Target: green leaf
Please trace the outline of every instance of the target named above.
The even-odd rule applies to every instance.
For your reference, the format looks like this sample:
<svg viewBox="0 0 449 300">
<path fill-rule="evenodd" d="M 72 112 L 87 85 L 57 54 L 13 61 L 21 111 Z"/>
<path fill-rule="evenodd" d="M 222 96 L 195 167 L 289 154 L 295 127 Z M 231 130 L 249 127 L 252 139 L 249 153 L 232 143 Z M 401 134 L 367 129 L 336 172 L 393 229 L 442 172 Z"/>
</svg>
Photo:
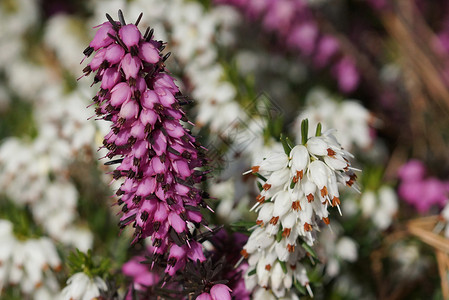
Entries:
<svg viewBox="0 0 449 300">
<path fill-rule="evenodd" d="M 255 175 L 256 176 L 260 179 L 266 182 L 267 180 L 267 178 L 262 175 L 258 173 L 254 173 Z"/>
<path fill-rule="evenodd" d="M 263 187 L 261 183 L 259 182 L 256 183 L 259 190 L 260 191 L 264 190 L 263 189 Z"/>
<path fill-rule="evenodd" d="M 301 294 L 306 295 L 307 293 L 306 288 L 300 284 L 297 280 L 294 280 L 294 285 L 295 287 Z"/>
<path fill-rule="evenodd" d="M 281 133 L 280 138 L 281 142 L 284 149 L 285 153 L 289 156 L 290 153 L 292 148 L 289 144 L 288 139 L 288 137 L 286 137 L 282 134 Z"/>
<path fill-rule="evenodd" d="M 302 143 L 304 146 L 307 142 L 308 138 L 308 119 L 303 119 L 301 123 L 301 131 Z"/>
<path fill-rule="evenodd" d="M 82 252 L 78 249 L 74 250 L 76 251 L 70 253 L 67 258 L 69 269 L 70 267 L 70 274 L 72 275 L 79 272 L 83 272 L 90 277 L 98 276 L 102 277 L 106 277 L 109 273 L 110 266 L 110 262 L 108 258 L 101 258 L 99 262 L 94 262 L 92 255 L 92 251 L 89 249 L 87 253 Z"/>
<path fill-rule="evenodd" d="M 301 246 L 313 257 L 316 258 L 318 258 L 316 253 L 307 243 L 303 242 Z"/>
<path fill-rule="evenodd" d="M 290 185 L 290 189 L 293 189 L 296 183 L 295 184 L 294 180 L 292 180 Z"/>
<path fill-rule="evenodd" d="M 282 239 L 282 230 L 281 227 L 277 233 L 276 237 L 276 241 L 279 243 Z"/>
<path fill-rule="evenodd" d="M 235 222 L 230 224 L 230 225 L 233 230 L 243 229 L 248 230 L 252 227 L 256 225 L 256 222 L 252 221 L 239 221 Z"/>
<path fill-rule="evenodd" d="M 315 137 L 316 136 L 321 136 L 322 132 L 322 127 L 321 123 L 318 123 L 316 129 Z"/>
<path fill-rule="evenodd" d="M 248 276 L 252 276 L 252 275 L 256 274 L 256 269 L 251 270 L 248 274 Z"/>
</svg>

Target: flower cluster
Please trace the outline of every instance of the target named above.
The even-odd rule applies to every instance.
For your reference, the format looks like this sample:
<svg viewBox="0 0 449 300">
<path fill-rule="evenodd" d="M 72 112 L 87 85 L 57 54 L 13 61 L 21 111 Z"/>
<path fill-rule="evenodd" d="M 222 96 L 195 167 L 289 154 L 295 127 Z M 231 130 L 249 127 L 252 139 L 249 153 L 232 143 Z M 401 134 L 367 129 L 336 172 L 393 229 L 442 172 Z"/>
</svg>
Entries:
<svg viewBox="0 0 449 300">
<path fill-rule="evenodd" d="M 106 136 L 103 143 L 108 152 L 107 158 L 121 157 L 111 162 L 120 164 L 113 172 L 114 179 L 125 178 L 117 192 L 123 213 L 119 224 L 123 228 L 131 223 L 135 230 L 135 240 L 151 237 L 154 248 L 154 256 L 155 262 L 168 252 L 166 271 L 171 277 L 179 269 L 184 267 L 187 258 L 203 261 L 202 245 L 190 238 L 190 229 L 204 222 L 198 206 L 206 207 L 202 192 L 193 186 L 202 180 L 203 172 L 196 169 L 204 165 L 204 161 L 200 146 L 190 132 L 181 125 L 181 121 L 188 121 L 179 106 L 186 102 L 171 76 L 165 72 L 164 62 L 170 54 L 162 56 L 161 51 L 165 48 L 164 43 L 153 39 L 153 31 L 148 28 L 143 36 L 137 27 L 141 16 L 135 24 L 126 24 L 123 15 L 119 12 L 120 22 L 116 22 L 107 14 L 109 21 L 99 25 L 96 35 L 84 53 L 88 56 L 95 52 L 93 59 L 84 69 L 85 75 L 96 72 L 94 83 L 101 82 L 100 90 L 93 99 L 97 106 L 96 113 L 101 118 L 112 122 L 111 130 Z"/>
<path fill-rule="evenodd" d="M 257 2 L 245 0 L 216 0 L 216 2 L 235 6 L 241 10 L 251 19 L 256 20 L 260 20 L 264 29 L 277 35 L 279 41 L 283 41 L 286 47 L 294 51 L 297 51 L 312 61 L 315 67 L 321 68 L 335 62 L 332 68 L 332 72 L 334 76 L 338 81 L 340 90 L 344 92 L 350 92 L 356 89 L 359 83 L 360 77 L 359 73 L 352 58 L 342 53 L 339 42 L 334 36 L 322 32 L 309 4 L 305 1 L 296 1 L 282 0 L 278 1 L 268 0 L 257 1 Z"/>
<path fill-rule="evenodd" d="M 33 296 L 33 299 L 49 299 L 55 296 L 59 289 L 59 285 L 54 272 L 60 271 L 62 267 L 60 258 L 57 253 L 56 248 L 52 241 L 48 238 L 43 237 L 36 239 L 18 240 L 13 233 L 13 224 L 8 221 L 0 219 L 0 290 L 9 285 L 18 285 L 24 294 Z"/>
<path fill-rule="evenodd" d="M 300 132 L 300 125 L 302 120 L 307 118 L 309 121 L 309 128 L 313 129 L 318 123 L 322 124 L 323 128 L 332 128 L 336 129 L 335 135 L 343 148 L 352 151 L 352 149 L 367 149 L 373 145 L 374 139 L 373 130 L 371 126 L 374 119 L 371 113 L 359 103 L 353 100 L 349 100 L 338 102 L 325 90 L 321 88 L 314 88 L 306 95 L 306 107 L 301 111 L 296 119 L 295 127 L 296 131 L 296 141 L 300 142 L 301 137 Z M 311 129 L 308 134 L 312 134 Z"/>
<path fill-rule="evenodd" d="M 46 101 L 39 99 L 35 112 L 35 119 L 38 123 L 39 132 L 36 138 L 30 141 L 24 138 L 12 137 L 4 140 L 0 148 L 0 186 L 2 193 L 22 207 L 26 205 L 30 208 L 34 221 L 41 226 L 50 237 L 67 245 L 72 245 L 85 251 L 92 246 L 93 236 L 88 229 L 77 224 L 78 213 L 77 209 L 79 198 L 79 192 L 70 176 L 75 158 L 80 154 L 82 148 L 89 145 L 89 140 L 93 140 L 94 130 L 90 125 L 83 125 L 86 115 L 82 113 L 85 109 L 80 99 L 74 95 L 65 96 L 65 100 L 61 101 L 62 94 L 47 88 Z M 76 129 L 80 131 L 74 134 L 70 132 Z M 41 95 L 37 98 L 45 98 Z"/>
<path fill-rule="evenodd" d="M 434 177 L 426 177 L 426 169 L 423 163 L 418 160 L 411 160 L 400 168 L 398 174 L 401 181 L 398 190 L 398 195 L 406 201 L 406 202 L 415 207 L 418 212 L 423 213 L 427 212 L 434 205 L 442 207 L 448 202 L 449 188 L 449 184 Z"/>
<path fill-rule="evenodd" d="M 392 223 L 394 218 L 397 213 L 398 209 L 398 203 L 397 196 L 394 190 L 390 187 L 386 185 L 383 185 L 376 191 L 369 189 L 365 190 L 361 198 L 361 208 L 363 216 L 371 218 L 372 222 L 378 229 L 383 230 L 387 229 Z"/>
<path fill-rule="evenodd" d="M 277 297 L 283 297 L 296 281 L 310 290 L 305 268 L 300 261 L 305 256 L 315 240 L 313 233 L 318 229 L 320 219 L 326 224 L 330 223 L 328 207 L 337 207 L 340 212 L 340 201 L 337 183 L 342 183 L 348 186 L 353 186 L 356 176 L 349 162 L 351 154 L 342 149 L 331 131 L 321 132 L 318 126 L 316 136 L 307 139 L 307 119 L 302 123 L 303 144 L 291 148 L 285 140 L 285 152 L 275 152 L 270 154 L 262 161 L 248 172 L 256 173 L 260 180 L 260 193 L 257 197 L 257 202 L 253 207 L 258 213 L 257 224 L 242 252 L 243 257 L 248 258 L 249 267 L 247 274 L 247 288 L 252 289 L 256 284 L 266 288 L 270 288 Z"/>
<path fill-rule="evenodd" d="M 325 264 L 325 275 L 329 278 L 334 278 L 341 274 L 346 263 L 356 262 L 358 255 L 357 243 L 351 238 L 342 234 L 344 231 L 340 224 L 333 222 L 332 227 L 333 228 L 327 227 L 322 230 L 318 237 L 318 242 L 319 248 L 317 251 L 319 257 Z"/>
</svg>

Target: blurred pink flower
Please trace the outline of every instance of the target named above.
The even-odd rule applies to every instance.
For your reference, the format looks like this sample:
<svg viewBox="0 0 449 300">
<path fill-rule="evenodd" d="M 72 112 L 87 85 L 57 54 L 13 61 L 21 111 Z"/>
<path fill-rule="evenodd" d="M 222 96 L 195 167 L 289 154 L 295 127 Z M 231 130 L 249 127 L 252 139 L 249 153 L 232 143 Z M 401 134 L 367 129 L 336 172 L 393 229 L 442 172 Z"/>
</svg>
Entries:
<svg viewBox="0 0 449 300">
<path fill-rule="evenodd" d="M 126 262 L 122 267 L 122 271 L 126 276 L 131 277 L 133 283 L 136 290 L 143 290 L 150 286 L 154 285 L 159 281 L 160 277 L 159 275 L 149 270 L 149 266 L 146 264 L 142 264 L 141 262 L 147 260 L 142 256 L 137 256 Z"/>
<path fill-rule="evenodd" d="M 314 68 L 322 68 L 336 61 L 336 65 L 331 68 L 332 74 L 338 82 L 339 89 L 343 92 L 348 93 L 354 91 L 358 86 L 360 79 L 360 75 L 353 60 L 342 53 L 337 38 L 321 32 L 316 19 L 308 1 L 304 0 L 259 0 L 255 1 L 245 0 L 215 0 L 215 3 L 232 5 L 241 10 L 243 14 L 252 21 L 259 21 L 265 30 L 275 35 L 282 46 L 286 47 L 291 51 L 300 53 L 307 61 L 311 61 Z"/>
<path fill-rule="evenodd" d="M 421 161 L 417 160 L 410 160 L 400 168 L 398 174 L 401 180 L 409 182 L 416 181 L 421 181 L 424 177 L 426 173 L 425 167 L 423 163 Z"/>
<path fill-rule="evenodd" d="M 435 205 L 441 208 L 448 202 L 449 188 L 448 184 L 434 177 L 425 178 L 426 171 L 423 163 L 417 160 L 411 160 L 402 166 L 399 170 L 398 174 L 401 181 L 398 189 L 398 193 L 401 198 L 416 209 L 420 213 L 427 213 L 431 207 Z"/>
<path fill-rule="evenodd" d="M 338 81 L 339 89 L 344 92 L 348 93 L 353 91 L 358 85 L 360 78 L 359 74 L 356 68 L 354 61 L 348 57 L 344 57 L 335 65 L 333 71 L 334 71 L 334 75 Z"/>
</svg>

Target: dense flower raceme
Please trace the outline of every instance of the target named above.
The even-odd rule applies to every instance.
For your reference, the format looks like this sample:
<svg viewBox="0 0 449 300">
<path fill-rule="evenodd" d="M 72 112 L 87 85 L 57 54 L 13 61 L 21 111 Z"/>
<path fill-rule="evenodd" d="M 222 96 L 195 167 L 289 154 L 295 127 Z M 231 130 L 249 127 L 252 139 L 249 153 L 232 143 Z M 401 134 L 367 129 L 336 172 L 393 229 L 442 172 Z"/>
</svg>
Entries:
<svg viewBox="0 0 449 300">
<path fill-rule="evenodd" d="M 110 163 L 120 163 L 113 173 L 114 179 L 126 178 L 116 193 L 120 198 L 117 203 L 122 206 L 121 228 L 131 224 L 135 229 L 136 240 L 151 237 L 154 248 L 153 258 L 157 260 L 167 253 L 166 273 L 171 276 L 179 269 L 184 267 L 187 258 L 201 261 L 205 260 L 201 244 L 190 238 L 190 229 L 204 222 L 198 205 L 207 206 L 203 200 L 203 192 L 192 186 L 202 180 L 204 172 L 194 169 L 202 166 L 204 161 L 201 147 L 187 129 L 183 128 L 180 121 L 188 121 L 180 107 L 184 100 L 172 77 L 165 72 L 164 62 L 168 55 L 162 56 L 163 42 L 152 39 L 152 32 L 149 28 L 143 36 L 135 24 L 126 24 L 121 16 L 121 22 L 114 21 L 107 15 L 110 21 L 99 25 L 96 35 L 84 53 L 88 56 L 95 51 L 93 59 L 84 69 L 85 75 L 96 72 L 94 83 L 101 82 L 100 90 L 93 99 L 97 105 L 96 112 L 99 117 L 112 122 L 111 130 L 104 140 L 104 147 L 108 149 L 107 157 L 111 158 L 121 156 Z"/>
<path fill-rule="evenodd" d="M 335 62 L 332 68 L 332 73 L 337 80 L 341 91 L 346 92 L 350 92 L 357 88 L 360 80 L 360 76 L 358 71 L 352 58 L 343 54 L 340 48 L 340 43 L 334 36 L 321 32 L 317 21 L 307 1 L 273 0 L 249 1 L 251 0 L 215 0 L 216 3 L 228 4 L 236 7 L 243 11 L 250 19 L 256 20 L 260 20 L 264 29 L 277 35 L 279 40 L 283 41 L 286 47 L 295 51 L 299 51 L 303 56 L 311 59 L 315 67 L 321 68 Z"/>
<path fill-rule="evenodd" d="M 262 161 L 248 172 L 256 173 L 260 179 L 260 193 L 257 197 L 257 202 L 253 207 L 258 213 L 257 226 L 251 234 L 247 243 L 242 251 L 242 255 L 248 259 L 249 267 L 246 276 L 247 288 L 251 290 L 257 285 L 270 289 L 278 297 L 284 297 L 293 284 L 299 284 L 306 287 L 311 294 L 305 267 L 301 263 L 301 259 L 306 256 L 315 240 L 314 234 L 321 220 L 326 224 L 330 223 L 328 207 L 337 207 L 340 212 L 340 201 L 337 183 L 342 183 L 348 186 L 353 186 L 356 176 L 348 160 L 351 154 L 342 149 L 331 131 L 327 131 L 322 134 L 317 129 L 317 136 L 303 139 L 304 144 L 296 146 L 283 152 L 271 153 Z M 301 132 L 307 133 L 307 128 Z"/>
</svg>

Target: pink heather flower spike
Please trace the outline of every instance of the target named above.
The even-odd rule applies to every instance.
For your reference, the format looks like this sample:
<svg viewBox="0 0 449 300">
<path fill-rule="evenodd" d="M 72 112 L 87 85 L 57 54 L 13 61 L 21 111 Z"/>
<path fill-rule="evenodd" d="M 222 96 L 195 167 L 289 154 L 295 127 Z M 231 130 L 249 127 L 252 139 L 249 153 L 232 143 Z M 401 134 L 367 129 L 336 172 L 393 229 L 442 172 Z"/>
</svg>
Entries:
<svg viewBox="0 0 449 300">
<path fill-rule="evenodd" d="M 207 225 L 199 211 L 199 206 L 209 208 L 202 198 L 208 196 L 194 185 L 200 182 L 206 173 L 196 169 L 203 166 L 205 162 L 201 147 L 187 129 L 179 122 L 187 119 L 180 106 L 185 99 L 180 92 L 173 79 L 165 69 L 164 61 L 169 57 L 160 53 L 164 43 L 152 39 L 153 31 L 148 28 L 143 37 L 137 26 L 142 16 L 133 24 L 126 25 L 122 13 L 119 13 L 120 22 L 115 21 L 107 14 L 108 21 L 100 25 L 94 39 L 84 52 L 87 57 L 94 53 L 93 59 L 83 70 L 85 76 L 95 71 L 94 83 L 101 82 L 101 87 L 93 101 L 96 105 L 96 115 L 100 118 L 111 122 L 111 131 L 104 137 L 103 146 L 108 150 L 107 157 L 111 159 L 118 156 L 119 158 L 108 163 L 118 165 L 112 174 L 114 180 L 121 178 L 125 179 L 117 193 L 122 210 L 119 224 L 121 228 L 131 225 L 135 228 L 135 241 L 150 237 L 153 244 L 153 262 L 167 258 L 166 269 L 167 276 L 172 276 L 185 266 L 187 259 L 205 261 L 202 245 L 192 239 L 188 225 Z"/>
</svg>

